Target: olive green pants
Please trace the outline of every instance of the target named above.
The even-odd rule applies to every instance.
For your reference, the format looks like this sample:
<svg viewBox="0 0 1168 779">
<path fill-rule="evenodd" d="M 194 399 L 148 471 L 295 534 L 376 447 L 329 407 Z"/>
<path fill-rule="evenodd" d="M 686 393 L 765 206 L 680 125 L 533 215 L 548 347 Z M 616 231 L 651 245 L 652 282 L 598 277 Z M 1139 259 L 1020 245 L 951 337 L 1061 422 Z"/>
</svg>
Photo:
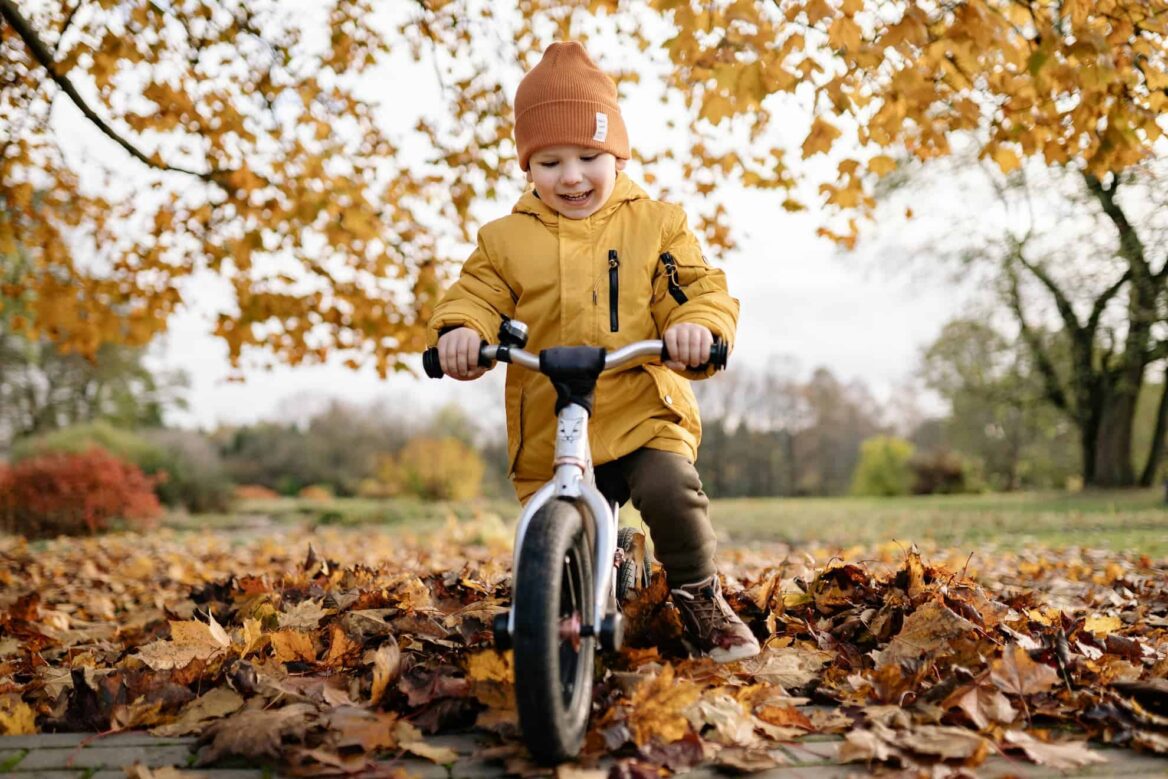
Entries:
<svg viewBox="0 0 1168 779">
<path fill-rule="evenodd" d="M 649 528 L 656 558 L 665 568 L 670 586 L 675 587 L 701 580 L 715 573 L 716 538 L 708 514 L 708 501 L 695 466 L 681 455 L 647 448 L 643 448 L 596 468 L 597 486 L 607 499 L 623 504 L 630 499 Z"/>
</svg>

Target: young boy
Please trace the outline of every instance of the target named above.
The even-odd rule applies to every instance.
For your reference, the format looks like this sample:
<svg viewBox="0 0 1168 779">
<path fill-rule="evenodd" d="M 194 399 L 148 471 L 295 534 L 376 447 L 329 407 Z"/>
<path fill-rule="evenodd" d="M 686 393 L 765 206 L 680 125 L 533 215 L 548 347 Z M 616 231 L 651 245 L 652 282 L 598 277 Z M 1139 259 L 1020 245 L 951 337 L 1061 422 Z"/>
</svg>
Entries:
<svg viewBox="0 0 1168 779">
<path fill-rule="evenodd" d="M 714 565 L 715 537 L 708 516 L 708 501 L 694 466 L 702 429 L 690 383 L 677 372 L 701 379 L 713 372 L 691 370 L 707 361 L 714 336 L 730 342 L 736 329 L 739 302 L 728 294 L 723 273 L 708 266 L 680 208 L 653 200 L 622 172 L 630 153 L 615 86 L 576 42 L 553 43 L 519 85 L 515 99 L 515 138 L 520 164 L 532 186 L 507 216 L 484 226 L 459 278 L 434 311 L 430 325 L 444 373 L 468 381 L 484 374 L 476 360 L 481 340 L 494 342 L 503 316 L 528 324 L 530 352 L 554 345 L 588 344 L 613 350 L 635 340 L 663 338 L 672 360 L 603 374 L 597 385 L 590 440 L 599 488 L 609 500 L 633 501 L 648 526 L 690 640 L 719 663 L 757 655 L 758 641 L 724 601 Z M 523 369 L 508 369 L 506 391 L 510 473 L 520 500 L 525 501 L 550 477 L 555 433 L 555 390 L 545 378 Z"/>
</svg>

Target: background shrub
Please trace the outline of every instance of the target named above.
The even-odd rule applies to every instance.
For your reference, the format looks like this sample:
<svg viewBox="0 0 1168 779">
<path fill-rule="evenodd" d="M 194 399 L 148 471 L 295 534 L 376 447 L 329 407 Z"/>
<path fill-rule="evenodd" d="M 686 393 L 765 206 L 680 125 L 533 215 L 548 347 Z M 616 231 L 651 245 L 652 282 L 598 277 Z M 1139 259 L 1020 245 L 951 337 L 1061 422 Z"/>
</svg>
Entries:
<svg viewBox="0 0 1168 779">
<path fill-rule="evenodd" d="M 82 453 L 96 446 L 123 460 L 134 464 L 153 479 L 155 493 L 163 504 L 173 507 L 183 507 L 192 512 L 223 511 L 229 507 L 232 495 L 230 483 L 215 447 L 199 433 L 185 430 L 151 429 L 139 433 L 116 428 L 103 420 L 68 427 L 18 441 L 13 445 L 11 456 L 14 462 L 51 453 Z"/>
<path fill-rule="evenodd" d="M 122 519 L 135 528 L 149 528 L 161 513 L 161 507 L 155 494 L 153 481 L 135 465 L 120 459 L 100 448 L 94 447 L 80 453 L 51 453 L 25 459 L 15 465 L 0 467 L 0 530 L 32 537 L 49 537 L 61 534 L 94 533 L 110 529 L 114 520 Z"/>
<path fill-rule="evenodd" d="M 159 476 L 155 489 L 157 495 L 165 505 L 175 507 L 181 506 L 191 512 L 222 512 L 229 509 L 233 497 L 232 486 L 216 448 L 202 434 L 193 431 L 173 429 L 145 430 L 141 435 L 151 446 L 149 460 L 135 462 L 147 473 Z"/>
<path fill-rule="evenodd" d="M 417 437 L 410 440 L 400 452 L 393 456 L 382 456 L 377 476 L 391 494 L 407 494 L 430 499 L 458 500 L 478 497 L 481 493 L 484 465 L 478 454 L 467 443 L 452 437 L 437 438 Z"/>
<path fill-rule="evenodd" d="M 234 487 L 233 492 L 234 499 L 239 500 L 267 500 L 276 499 L 280 497 L 279 493 L 264 485 L 250 484 L 242 484 Z"/>
<path fill-rule="evenodd" d="M 913 476 L 912 490 L 913 494 L 956 494 L 970 491 L 967 481 L 966 464 L 961 456 L 951 451 L 938 451 L 913 457 L 910 463 Z"/>
<path fill-rule="evenodd" d="M 909 494 L 913 476 L 910 464 L 915 451 L 913 444 L 903 439 L 891 436 L 874 436 L 863 441 L 860 448 L 860 460 L 855 469 L 851 490 L 852 494 L 867 496 L 893 496 Z"/>
</svg>

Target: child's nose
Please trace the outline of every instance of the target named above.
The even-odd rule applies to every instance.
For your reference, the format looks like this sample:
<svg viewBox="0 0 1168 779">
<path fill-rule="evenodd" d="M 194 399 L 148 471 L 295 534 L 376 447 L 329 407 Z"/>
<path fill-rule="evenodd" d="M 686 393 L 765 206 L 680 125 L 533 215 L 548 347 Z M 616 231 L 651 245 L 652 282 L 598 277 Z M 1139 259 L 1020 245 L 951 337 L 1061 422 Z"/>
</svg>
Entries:
<svg viewBox="0 0 1168 779">
<path fill-rule="evenodd" d="M 562 172 L 562 180 L 566 183 L 576 183 L 580 181 L 582 177 L 582 175 L 580 167 L 572 163 L 568 163 L 564 165 Z"/>
</svg>

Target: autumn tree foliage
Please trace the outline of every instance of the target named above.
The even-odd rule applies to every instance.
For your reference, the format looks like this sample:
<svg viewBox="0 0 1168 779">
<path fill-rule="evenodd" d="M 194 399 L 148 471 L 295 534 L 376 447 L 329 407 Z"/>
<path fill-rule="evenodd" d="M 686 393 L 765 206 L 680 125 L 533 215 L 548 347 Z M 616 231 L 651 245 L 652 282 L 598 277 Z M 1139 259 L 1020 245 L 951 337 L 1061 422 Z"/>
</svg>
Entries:
<svg viewBox="0 0 1168 779">
<path fill-rule="evenodd" d="M 1161 332 L 1167 272 L 1133 224 L 1124 186 L 1154 154 L 1168 97 L 1167 0 L 969 0 L 939 4 L 922 0 L 811 0 L 621 3 L 614 0 L 528 0 L 513 11 L 467 0 L 416 4 L 377 19 L 370 0 L 334 0 L 295 20 L 278 3 L 204 0 L 171 7 L 140 0 L 21 5 L 1 0 L 4 72 L 0 119 L 13 130 L 0 155 L 0 252 L 15 259 L 26 330 L 90 352 L 104 339 L 144 343 L 182 302 L 181 281 L 204 268 L 228 281 L 232 299 L 215 326 L 234 359 L 253 346 L 295 363 L 339 353 L 387 371 L 415 348 L 449 247 L 476 227 L 474 204 L 507 193 L 509 176 L 517 182 L 508 100 L 520 75 L 555 37 L 595 41 L 598 58 L 626 90 L 647 88 L 667 105 L 659 136 L 634 144 L 644 179 L 665 196 L 688 196 L 707 244 L 716 249 L 733 245 L 730 216 L 716 192 L 727 181 L 777 193 L 776 209 L 822 208 L 821 235 L 853 248 L 876 207 L 875 185 L 907 159 L 928 163 L 965 146 L 1005 174 L 1034 164 L 1074 174 L 1109 228 L 1121 265 L 1093 299 L 1077 309 L 1041 257 L 1008 254 L 1002 269 L 1044 289 L 1076 354 L 1071 374 L 1059 374 L 1036 352 L 1054 401 L 1082 432 L 1086 481 L 1103 484 L 1132 483 L 1131 409 L 1148 365 L 1168 355 Z M 403 49 L 434 74 L 439 111 L 421 116 L 409 137 L 389 137 L 360 81 L 386 55 Z M 115 164 L 136 172 L 101 185 L 102 160 L 67 157 L 50 115 L 63 102 L 117 146 Z M 380 88 L 378 100 L 400 112 L 404 93 L 393 82 Z M 1103 327 L 1094 311 L 1121 308 L 1117 327 Z M 1025 334 L 1035 329 L 1031 310 L 1012 305 Z M 791 105 L 809 117 L 792 127 Z"/>
<path fill-rule="evenodd" d="M 161 514 L 161 507 L 153 489 L 153 481 L 136 466 L 120 459 L 96 446 L 82 453 L 52 453 L 31 458 L 11 466 L 0 466 L 0 531 L 32 537 L 49 537 L 59 534 L 94 533 L 109 529 L 113 520 L 124 520 L 134 526 L 147 527 Z"/>
</svg>

